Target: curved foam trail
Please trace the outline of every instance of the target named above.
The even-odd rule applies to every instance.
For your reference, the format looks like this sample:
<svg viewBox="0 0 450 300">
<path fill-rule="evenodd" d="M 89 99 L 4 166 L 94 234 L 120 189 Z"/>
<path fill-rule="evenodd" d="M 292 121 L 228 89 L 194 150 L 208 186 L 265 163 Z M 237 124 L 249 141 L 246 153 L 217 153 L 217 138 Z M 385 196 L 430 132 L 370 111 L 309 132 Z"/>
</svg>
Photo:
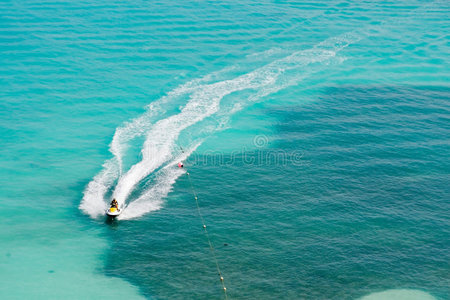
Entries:
<svg viewBox="0 0 450 300">
<path fill-rule="evenodd" d="M 124 206 L 128 197 L 138 184 L 151 173 L 174 159 L 174 155 L 176 148 L 176 142 L 180 133 L 189 127 L 219 112 L 221 100 L 228 95 L 245 90 L 255 90 L 254 94 L 244 101 L 224 114 L 230 115 L 261 98 L 277 91 L 289 85 L 298 83 L 302 77 L 297 72 L 306 71 L 302 68 L 312 64 L 320 64 L 334 58 L 337 52 L 351 44 L 360 40 L 362 36 L 356 33 L 347 33 L 336 37 L 331 38 L 310 49 L 295 52 L 290 55 L 232 79 L 218 81 L 221 75 L 228 72 L 229 67 L 220 71 L 187 83 L 174 90 L 166 96 L 151 104 L 146 113 L 117 129 L 110 146 L 110 150 L 114 157 L 104 165 L 104 169 L 89 183 L 80 207 L 83 211 L 93 217 L 103 214 L 108 202 L 105 198 L 106 192 L 110 190 L 113 184 L 118 180 L 112 196 L 118 200 L 120 207 Z M 146 133 L 146 138 L 142 150 L 142 160 L 131 167 L 126 173 L 122 174 L 122 160 L 130 141 Z M 153 119 L 164 111 L 164 107 L 179 98 L 188 96 L 189 100 L 179 113 L 153 123 Z M 136 204 L 130 203 L 125 211 L 131 210 L 122 218 L 138 215 L 136 211 Z M 179 175 L 169 172 L 173 177 L 168 177 L 161 172 L 161 176 L 172 185 Z M 146 212 L 153 209 L 140 207 Z M 156 184 L 150 190 L 158 188 Z"/>
<path fill-rule="evenodd" d="M 118 176 L 118 166 L 117 162 L 114 158 L 105 162 L 103 166 L 103 170 L 98 174 L 94 178 L 88 185 L 85 191 L 83 199 L 80 205 L 80 209 L 87 214 L 95 218 L 104 213 L 108 206 L 108 203 L 104 201 L 104 196 L 110 187 Z"/>
<path fill-rule="evenodd" d="M 110 145 L 110 152 L 116 157 L 121 175 L 123 171 L 122 168 L 122 158 L 128 147 L 128 143 L 136 138 L 141 136 L 148 132 L 152 125 L 151 119 L 164 111 L 164 106 L 171 102 L 173 100 L 194 90 L 204 82 L 211 80 L 217 74 L 213 73 L 200 78 L 190 81 L 178 87 L 163 97 L 147 106 L 147 111 L 141 116 L 129 122 L 126 122 L 123 126 L 116 129 L 113 139 Z"/>
<path fill-rule="evenodd" d="M 353 40 L 358 40 L 359 36 L 348 34 L 339 38 L 335 38 L 310 50 L 300 51 L 243 75 L 231 80 L 227 80 L 205 85 L 200 89 L 192 93 L 189 101 L 180 113 L 159 121 L 152 127 L 147 136 L 142 152 L 142 160 L 131 168 L 119 181 L 113 196 L 120 202 L 124 201 L 138 183 L 165 162 L 171 159 L 171 151 L 180 132 L 198 122 L 218 112 L 221 99 L 232 93 L 248 89 L 257 89 L 277 90 L 277 80 L 284 71 L 315 63 L 322 62 L 335 56 L 337 51 L 349 45 Z"/>
<path fill-rule="evenodd" d="M 84 192 L 84 196 L 79 207 L 83 212 L 94 218 L 103 215 L 108 206 L 109 202 L 105 199 L 105 195 L 122 173 L 122 158 L 128 147 L 129 142 L 136 138 L 141 136 L 147 132 L 152 126 L 152 118 L 160 114 L 164 111 L 163 107 L 175 99 L 198 88 L 202 83 L 207 82 L 229 69 L 225 69 L 218 72 L 209 74 L 201 78 L 190 81 L 180 86 L 147 107 L 147 111 L 142 115 L 131 121 L 126 123 L 122 126 L 117 128 L 110 146 L 110 152 L 115 156 L 103 164 L 103 169 L 93 179 L 88 185 Z M 124 207 L 124 202 L 119 202 L 120 207 Z"/>
<path fill-rule="evenodd" d="M 137 200 L 132 201 L 118 218 L 122 220 L 131 219 L 143 216 L 147 213 L 160 209 L 164 199 L 172 189 L 173 185 L 180 176 L 186 173 L 187 170 L 177 167 L 177 163 L 184 160 L 191 155 L 192 152 L 196 150 L 201 143 L 199 143 L 179 156 L 177 156 L 174 160 L 159 171 L 158 171 L 156 183 L 149 189 L 144 192 Z"/>
<path fill-rule="evenodd" d="M 208 117 L 213 115 L 225 124 L 232 114 L 270 94 L 278 91 L 288 86 L 296 84 L 310 73 L 314 73 L 317 64 L 324 65 L 335 57 L 337 53 L 349 45 L 357 42 L 372 35 L 381 34 L 388 23 L 404 23 L 404 17 L 393 17 L 383 20 L 380 24 L 357 29 L 328 39 L 308 50 L 298 51 L 233 79 L 224 80 L 236 66 L 232 66 L 210 74 L 182 85 L 148 106 L 144 114 L 116 129 L 110 148 L 113 158 L 105 162 L 101 172 L 95 176 L 85 189 L 83 199 L 80 205 L 81 210 L 93 217 L 103 214 L 109 201 L 105 199 L 106 193 L 112 189 L 113 185 L 118 182 L 113 194 L 118 198 L 119 205 L 123 207 L 127 198 L 136 185 L 152 172 L 172 160 L 177 138 L 182 131 Z M 146 138 L 142 151 L 143 159 L 123 174 L 123 158 L 131 141 L 146 134 Z M 230 106 L 220 111 L 220 103 L 223 98 L 232 93 L 244 90 L 256 90 L 245 101 L 235 102 Z M 189 96 L 189 101 L 179 114 L 157 121 L 157 117 L 166 113 L 164 107 L 173 107 Z M 158 184 L 161 186 L 171 186 L 177 177 L 164 167 L 157 175 L 169 185 Z M 433 8 L 439 1 L 435 1 L 411 11 L 409 15 L 413 16 Z M 140 196 L 138 200 L 133 201 L 127 206 L 130 210 L 129 217 L 133 215 L 137 216 L 138 204 L 142 201 Z M 207 128 L 201 129 L 202 133 L 211 133 L 220 129 L 219 127 L 211 129 Z M 142 194 L 157 190 L 158 183 L 148 190 Z M 152 211 L 147 208 L 141 207 L 142 211 Z M 314 64 L 307 69 L 303 68 Z"/>
</svg>

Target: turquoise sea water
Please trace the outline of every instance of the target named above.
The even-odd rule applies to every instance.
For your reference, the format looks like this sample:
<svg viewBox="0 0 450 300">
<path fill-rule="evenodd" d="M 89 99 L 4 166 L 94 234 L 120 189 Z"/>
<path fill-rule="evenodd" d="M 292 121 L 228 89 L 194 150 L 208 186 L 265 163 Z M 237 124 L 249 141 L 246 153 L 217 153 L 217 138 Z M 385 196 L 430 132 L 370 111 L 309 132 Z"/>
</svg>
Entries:
<svg viewBox="0 0 450 300">
<path fill-rule="evenodd" d="M 224 295 L 185 172 L 189 170 L 227 287 L 229 299 L 386 299 L 449 299 L 450 273 L 450 101 L 449 69 L 450 37 L 449 5 L 447 1 L 160 1 L 4 1 L 0 3 L 0 168 L 2 217 L 0 231 L 0 299 L 224 299 Z M 118 221 L 107 222 L 102 213 L 113 196 L 126 208 Z M 185 161 L 186 169 L 175 167 L 179 160 Z"/>
</svg>

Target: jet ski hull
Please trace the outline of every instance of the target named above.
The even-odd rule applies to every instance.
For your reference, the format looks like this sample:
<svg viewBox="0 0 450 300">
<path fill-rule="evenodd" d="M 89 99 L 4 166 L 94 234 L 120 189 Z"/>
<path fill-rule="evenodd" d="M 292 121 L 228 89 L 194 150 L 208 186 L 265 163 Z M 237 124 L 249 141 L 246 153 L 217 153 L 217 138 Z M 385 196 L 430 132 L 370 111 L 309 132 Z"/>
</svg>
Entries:
<svg viewBox="0 0 450 300">
<path fill-rule="evenodd" d="M 110 216 L 108 217 L 112 217 L 114 218 L 120 215 L 121 214 L 121 210 L 109 208 L 109 209 L 106 210 L 106 215 Z"/>
</svg>

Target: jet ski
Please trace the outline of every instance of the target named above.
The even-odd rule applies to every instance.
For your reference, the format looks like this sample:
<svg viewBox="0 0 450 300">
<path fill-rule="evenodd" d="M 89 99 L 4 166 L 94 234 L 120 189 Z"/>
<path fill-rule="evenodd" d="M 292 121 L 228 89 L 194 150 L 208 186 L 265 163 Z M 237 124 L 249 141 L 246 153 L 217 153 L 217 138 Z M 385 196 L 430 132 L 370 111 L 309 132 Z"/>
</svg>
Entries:
<svg viewBox="0 0 450 300">
<path fill-rule="evenodd" d="M 119 209 L 115 207 L 110 207 L 110 208 L 106 210 L 106 214 L 111 217 L 116 217 L 120 215 L 122 211 Z"/>
</svg>

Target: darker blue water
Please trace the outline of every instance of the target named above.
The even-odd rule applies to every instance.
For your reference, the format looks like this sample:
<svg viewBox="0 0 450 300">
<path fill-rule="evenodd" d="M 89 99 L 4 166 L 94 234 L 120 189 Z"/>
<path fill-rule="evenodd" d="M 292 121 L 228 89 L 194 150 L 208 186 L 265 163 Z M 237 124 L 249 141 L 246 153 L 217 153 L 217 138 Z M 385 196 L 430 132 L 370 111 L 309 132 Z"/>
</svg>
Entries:
<svg viewBox="0 0 450 300">
<path fill-rule="evenodd" d="M 373 292 L 394 288 L 422 289 L 443 300 L 448 296 L 449 244 L 449 183 L 450 89 L 442 87 L 382 86 L 344 86 L 325 88 L 317 101 L 294 107 L 261 104 L 256 109 L 273 117 L 276 134 L 267 137 L 268 147 L 238 153 L 234 156 L 213 154 L 195 155 L 186 162 L 198 191 L 201 207 L 217 250 L 218 258 L 226 280 L 230 297 L 237 299 L 354 299 Z M 221 297 L 220 286 L 189 188 L 187 178 L 181 177 L 170 194 L 165 208 L 135 221 L 120 224 L 110 233 L 113 244 L 106 269 L 107 274 L 124 278 L 137 285 L 145 296 L 160 299 L 216 299 Z M 292 153 L 300 153 L 294 161 Z"/>
</svg>

